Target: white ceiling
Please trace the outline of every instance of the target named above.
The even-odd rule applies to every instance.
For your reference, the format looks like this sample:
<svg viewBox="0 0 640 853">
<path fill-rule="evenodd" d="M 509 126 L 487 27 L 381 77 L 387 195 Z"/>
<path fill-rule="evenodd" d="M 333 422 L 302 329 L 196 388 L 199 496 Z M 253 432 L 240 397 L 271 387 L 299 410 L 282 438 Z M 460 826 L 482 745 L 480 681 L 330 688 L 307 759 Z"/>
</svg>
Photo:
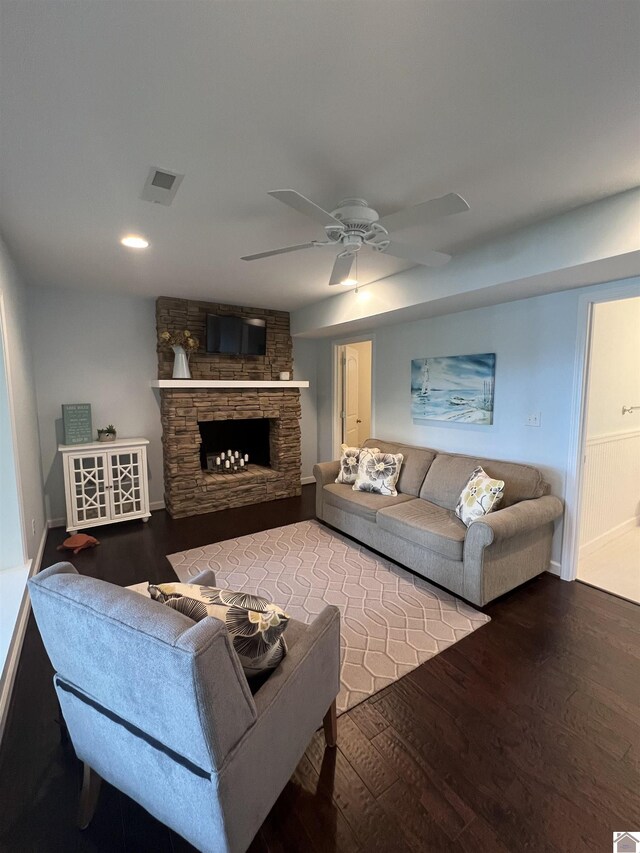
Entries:
<svg viewBox="0 0 640 853">
<path fill-rule="evenodd" d="M 165 1 L 0 0 L 0 228 L 26 279 L 33 284 L 187 296 L 290 309 L 327 297 L 331 255 L 314 250 L 246 264 L 241 255 L 322 237 L 322 228 L 267 196 L 269 189 L 292 187 L 330 210 L 345 196 L 363 196 L 382 214 L 453 190 L 470 202 L 471 211 L 428 228 L 403 232 L 401 240 L 457 252 L 528 223 L 639 184 L 640 4 L 634 0 L 383 0 L 285 0 Z M 150 165 L 187 174 L 171 207 L 152 205 L 138 199 Z M 377 279 L 406 267 L 394 259 L 371 255 L 359 268 L 362 281 Z M 146 234 L 152 247 L 136 254 L 117 243 L 126 231 Z"/>
</svg>

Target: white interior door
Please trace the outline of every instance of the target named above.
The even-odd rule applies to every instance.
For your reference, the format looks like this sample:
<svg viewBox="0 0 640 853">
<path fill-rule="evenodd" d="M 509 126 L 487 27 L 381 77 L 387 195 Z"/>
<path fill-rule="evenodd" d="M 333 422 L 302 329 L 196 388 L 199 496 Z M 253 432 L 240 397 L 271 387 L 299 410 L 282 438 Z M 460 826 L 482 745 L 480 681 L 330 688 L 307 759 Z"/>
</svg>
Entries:
<svg viewBox="0 0 640 853">
<path fill-rule="evenodd" d="M 343 363 L 344 367 L 343 378 L 344 408 L 344 442 L 350 446 L 360 446 L 359 426 L 360 422 L 358 405 L 359 399 L 359 351 L 354 347 L 347 345 L 344 349 L 344 358 Z"/>
</svg>

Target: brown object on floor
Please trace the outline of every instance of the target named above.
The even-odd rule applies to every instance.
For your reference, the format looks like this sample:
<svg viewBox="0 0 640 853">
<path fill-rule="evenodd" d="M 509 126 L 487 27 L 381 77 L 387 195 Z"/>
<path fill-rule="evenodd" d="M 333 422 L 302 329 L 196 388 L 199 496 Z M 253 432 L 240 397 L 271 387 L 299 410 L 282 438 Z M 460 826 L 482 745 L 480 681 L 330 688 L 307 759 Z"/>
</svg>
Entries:
<svg viewBox="0 0 640 853">
<path fill-rule="evenodd" d="M 57 549 L 58 551 L 71 550 L 77 555 L 81 551 L 88 548 L 95 547 L 101 543 L 95 538 L 86 534 L 74 534 L 66 539 Z"/>
</svg>

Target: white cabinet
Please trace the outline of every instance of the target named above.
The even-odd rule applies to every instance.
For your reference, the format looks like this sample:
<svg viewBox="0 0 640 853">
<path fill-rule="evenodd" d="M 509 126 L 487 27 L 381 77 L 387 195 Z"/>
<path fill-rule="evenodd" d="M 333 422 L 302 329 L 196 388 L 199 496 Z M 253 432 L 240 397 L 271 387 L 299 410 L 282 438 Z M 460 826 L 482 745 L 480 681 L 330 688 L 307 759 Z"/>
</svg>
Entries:
<svg viewBox="0 0 640 853">
<path fill-rule="evenodd" d="M 146 448 L 149 442 L 144 438 L 117 439 L 113 442 L 98 442 L 82 445 L 59 445 L 63 460 L 68 532 L 75 532 L 80 529 L 137 518 L 147 521 L 150 516 L 148 492 Z"/>
</svg>

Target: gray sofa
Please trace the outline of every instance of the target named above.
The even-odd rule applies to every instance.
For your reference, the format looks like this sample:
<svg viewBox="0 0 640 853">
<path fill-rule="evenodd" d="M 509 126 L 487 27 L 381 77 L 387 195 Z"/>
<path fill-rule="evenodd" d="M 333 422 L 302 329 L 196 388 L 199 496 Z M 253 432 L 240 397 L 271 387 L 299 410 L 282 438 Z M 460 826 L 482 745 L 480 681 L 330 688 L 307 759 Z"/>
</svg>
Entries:
<svg viewBox="0 0 640 853">
<path fill-rule="evenodd" d="M 351 486 L 334 482 L 339 470 L 339 461 L 318 463 L 314 468 L 316 483 L 316 513 L 318 518 L 480 607 L 549 568 L 554 521 L 563 513 L 563 502 L 549 494 L 549 486 L 536 468 L 523 464 L 452 454 L 370 438 L 363 446 L 377 447 L 384 452 L 404 454 L 404 460 L 397 486 L 397 498 L 364 492 L 354 492 Z M 454 514 L 459 496 L 473 470 L 480 464 L 490 477 L 505 481 L 504 496 L 499 509 L 466 527 Z"/>
</svg>

